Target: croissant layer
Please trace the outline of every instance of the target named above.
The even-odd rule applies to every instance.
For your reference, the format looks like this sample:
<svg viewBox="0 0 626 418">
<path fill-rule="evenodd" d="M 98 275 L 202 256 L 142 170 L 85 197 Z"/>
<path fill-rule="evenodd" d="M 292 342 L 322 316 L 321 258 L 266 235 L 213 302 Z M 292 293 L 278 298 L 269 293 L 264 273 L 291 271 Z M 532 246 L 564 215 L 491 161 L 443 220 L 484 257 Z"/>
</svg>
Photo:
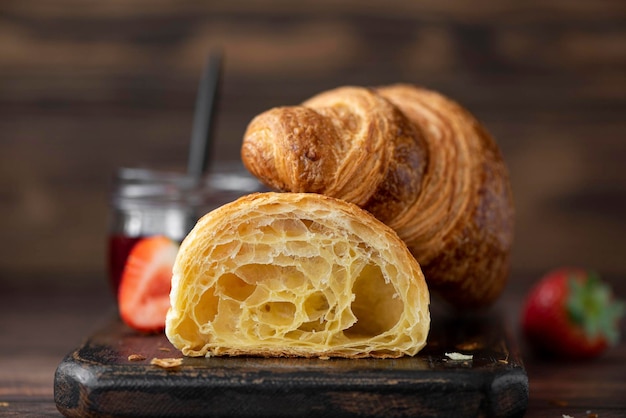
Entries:
<svg viewBox="0 0 626 418">
<path fill-rule="evenodd" d="M 275 108 L 261 114 L 252 120 L 245 134 L 241 152 L 243 162 L 251 173 L 274 189 L 287 192 L 317 192 L 357 204 L 394 229 L 420 263 L 431 289 L 458 309 L 488 307 L 501 293 L 508 275 L 513 234 L 513 201 L 507 169 L 496 142 L 472 115 L 458 104 L 438 93 L 410 85 L 399 84 L 372 89 L 357 87 L 342 87 L 319 94 L 298 106 Z"/>
<path fill-rule="evenodd" d="M 173 270 L 171 306 L 166 319 L 166 334 L 173 345 L 189 356 L 243 355 L 321 357 L 396 357 L 415 354 L 425 345 L 430 323 L 428 289 L 419 265 L 403 242 L 391 228 L 357 206 L 346 201 L 312 193 L 271 193 L 252 194 L 217 209 L 203 217 L 182 243 Z"/>
</svg>

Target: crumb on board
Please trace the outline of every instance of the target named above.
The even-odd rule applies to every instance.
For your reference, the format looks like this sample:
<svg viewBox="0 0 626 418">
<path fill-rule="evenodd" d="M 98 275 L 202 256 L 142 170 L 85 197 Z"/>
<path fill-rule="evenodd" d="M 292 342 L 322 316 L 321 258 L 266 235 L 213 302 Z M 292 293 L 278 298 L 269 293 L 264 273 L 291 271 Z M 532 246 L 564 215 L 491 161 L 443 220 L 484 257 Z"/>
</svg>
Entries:
<svg viewBox="0 0 626 418">
<path fill-rule="evenodd" d="M 599 418 L 599 415 L 590 411 L 586 411 L 587 417 L 588 418 Z M 562 418 L 575 418 L 567 414 L 562 414 Z"/>
<path fill-rule="evenodd" d="M 171 352 L 171 349 L 167 347 L 158 347 L 158 350 L 164 352 Z"/>
<path fill-rule="evenodd" d="M 469 355 L 456 352 L 452 352 L 450 353 L 445 353 L 446 356 L 452 360 L 459 361 L 466 361 L 471 360 L 473 359 L 473 355 Z"/>
<path fill-rule="evenodd" d="M 146 357 L 140 354 L 132 354 L 128 356 L 128 361 L 134 362 L 135 361 L 141 361 L 146 360 Z"/>
<path fill-rule="evenodd" d="M 0 403 L 0 407 L 7 407 L 9 406 L 9 402 L 3 402 L 5 401 L 1 402 Z"/>
<path fill-rule="evenodd" d="M 183 361 L 183 358 L 153 358 L 150 362 L 150 364 L 159 367 L 167 369 L 175 368 L 181 366 Z"/>
</svg>

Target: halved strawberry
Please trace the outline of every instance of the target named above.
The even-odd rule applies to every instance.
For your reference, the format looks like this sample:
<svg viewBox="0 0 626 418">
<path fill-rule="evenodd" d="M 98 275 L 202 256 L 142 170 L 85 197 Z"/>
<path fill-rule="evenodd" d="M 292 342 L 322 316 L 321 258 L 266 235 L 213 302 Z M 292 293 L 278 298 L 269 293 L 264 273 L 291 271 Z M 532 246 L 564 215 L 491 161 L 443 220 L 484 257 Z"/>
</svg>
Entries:
<svg viewBox="0 0 626 418">
<path fill-rule="evenodd" d="M 179 245 L 165 236 L 151 236 L 138 241 L 131 251 L 126 262 L 122 276 L 118 293 L 118 307 L 121 318 L 128 326 L 143 332 L 160 332 L 164 330 L 166 314 L 170 306 L 169 295 L 171 284 L 172 270 Z"/>
</svg>

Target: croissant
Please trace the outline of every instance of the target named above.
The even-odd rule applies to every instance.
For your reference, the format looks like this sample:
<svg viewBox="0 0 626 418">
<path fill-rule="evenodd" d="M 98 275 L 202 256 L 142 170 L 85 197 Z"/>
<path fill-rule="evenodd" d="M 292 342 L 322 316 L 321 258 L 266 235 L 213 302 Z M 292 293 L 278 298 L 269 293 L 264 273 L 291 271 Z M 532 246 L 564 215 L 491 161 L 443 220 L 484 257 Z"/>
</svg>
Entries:
<svg viewBox="0 0 626 418">
<path fill-rule="evenodd" d="M 202 217 L 181 244 L 173 269 L 171 307 L 166 316 L 166 337 L 186 356 L 244 355 L 318 357 L 396 357 L 415 354 L 425 345 L 430 323 L 428 289 L 419 265 L 393 230 L 359 207 L 345 201 L 317 194 L 268 192 L 249 195 L 219 208 Z"/>
<path fill-rule="evenodd" d="M 353 202 L 368 211 L 395 230 L 419 262 L 431 290 L 457 309 L 475 309 L 487 307 L 497 299 L 507 280 L 513 236 L 513 201 L 507 169 L 496 142 L 471 114 L 455 102 L 435 92 L 405 84 L 400 84 L 373 89 L 347 86 L 321 93 L 298 106 L 274 108 L 258 115 L 247 126 L 240 155 L 247 169 L 268 186 L 278 191 L 319 193 Z"/>
</svg>

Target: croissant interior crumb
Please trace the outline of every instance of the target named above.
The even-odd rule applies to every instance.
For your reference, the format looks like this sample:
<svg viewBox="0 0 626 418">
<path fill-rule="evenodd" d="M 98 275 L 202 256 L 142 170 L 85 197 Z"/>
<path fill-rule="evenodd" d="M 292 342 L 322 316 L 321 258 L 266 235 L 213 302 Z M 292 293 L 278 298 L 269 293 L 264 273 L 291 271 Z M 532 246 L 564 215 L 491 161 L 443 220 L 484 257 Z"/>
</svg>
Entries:
<svg viewBox="0 0 626 418">
<path fill-rule="evenodd" d="M 181 276 L 196 279 L 177 282 L 175 294 L 185 295 L 185 300 L 172 299 L 173 308 L 170 314 L 168 335 L 176 334 L 171 340 L 187 355 L 237 354 L 252 351 L 256 354 L 316 356 L 327 354 L 350 357 L 359 355 L 396 356 L 417 351 L 423 344 L 428 327 L 428 319 L 415 314 L 415 309 L 405 305 L 406 295 L 413 296 L 414 290 L 408 278 L 392 282 L 400 273 L 394 264 L 386 261 L 392 248 L 376 248 L 357 235 L 362 225 L 352 224 L 342 230 L 336 227 L 337 218 L 330 213 L 317 213 L 314 220 L 276 213 L 270 215 L 260 212 L 248 216 L 252 221 L 229 227 L 213 237 L 197 262 L 189 264 Z"/>
</svg>

